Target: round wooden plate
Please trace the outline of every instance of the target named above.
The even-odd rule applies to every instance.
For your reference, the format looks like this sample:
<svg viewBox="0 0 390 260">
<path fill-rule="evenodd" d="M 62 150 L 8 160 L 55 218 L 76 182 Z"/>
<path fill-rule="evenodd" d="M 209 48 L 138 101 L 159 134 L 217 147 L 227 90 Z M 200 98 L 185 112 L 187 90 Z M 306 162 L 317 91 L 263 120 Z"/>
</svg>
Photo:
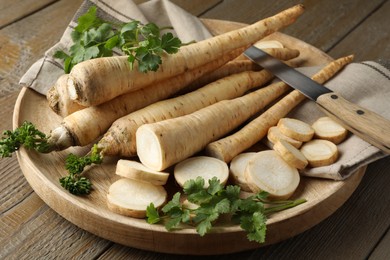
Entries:
<svg viewBox="0 0 390 260">
<path fill-rule="evenodd" d="M 306 198 L 307 202 L 294 208 L 270 216 L 267 223 L 267 234 L 266 243 L 261 245 L 247 240 L 246 235 L 239 226 L 228 223 L 218 223 L 210 233 L 201 238 L 196 232 L 194 228 L 188 227 L 169 233 L 162 225 L 151 225 L 142 219 L 136 219 L 119 215 L 109 211 L 106 205 L 106 192 L 110 184 L 118 178 L 115 174 L 115 165 L 118 158 L 106 158 L 104 164 L 89 168 L 84 174 L 91 179 L 94 189 L 90 195 L 85 197 L 73 196 L 62 188 L 59 183 L 59 178 L 67 174 L 64 168 L 64 161 L 67 154 L 72 153 L 83 155 L 88 151 L 90 147 L 78 147 L 48 154 L 42 154 L 22 148 L 17 154 L 20 166 L 27 180 L 34 190 L 52 209 L 71 222 L 83 229 L 103 238 L 132 247 L 159 252 L 182 254 L 204 255 L 209 254 L 224 254 L 256 248 L 261 246 L 278 242 L 298 234 L 317 224 L 333 213 L 337 209 L 348 199 L 360 182 L 366 168 L 361 169 L 346 181 L 338 181 L 310 178 L 303 178 L 293 198 Z M 14 127 L 18 126 L 25 120 L 33 122 L 38 128 L 47 133 L 60 124 L 61 118 L 51 111 L 47 104 L 46 98 L 30 89 L 23 88 L 16 103 L 14 114 Z M 281 33 L 275 33 L 267 38 L 280 40 L 288 47 L 292 47 L 301 50 L 301 57 L 305 65 L 320 65 L 329 62 L 331 58 L 319 50 L 301 41 Z M 242 26 L 242 24 L 215 20 L 202 20 L 205 24 L 215 35 Z"/>
</svg>

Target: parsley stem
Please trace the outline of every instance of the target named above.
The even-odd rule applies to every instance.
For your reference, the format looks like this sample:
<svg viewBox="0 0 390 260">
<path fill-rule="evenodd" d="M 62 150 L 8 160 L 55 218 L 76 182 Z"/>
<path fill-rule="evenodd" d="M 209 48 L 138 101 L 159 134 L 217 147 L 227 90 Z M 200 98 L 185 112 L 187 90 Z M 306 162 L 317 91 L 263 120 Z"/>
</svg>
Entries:
<svg viewBox="0 0 390 260">
<path fill-rule="evenodd" d="M 166 26 L 158 28 L 161 30 L 159 31 L 166 30 L 170 30 L 175 29 L 171 26 Z"/>
<path fill-rule="evenodd" d="M 184 46 L 189 45 L 197 42 L 194 40 L 184 43 L 182 43 L 181 46 Z"/>
<path fill-rule="evenodd" d="M 296 199 L 298 200 L 288 201 L 279 201 L 282 203 L 274 203 L 279 205 L 276 206 L 268 207 L 264 209 L 264 213 L 267 215 L 272 213 L 281 211 L 286 209 L 291 208 L 306 202 L 306 199 Z"/>
</svg>

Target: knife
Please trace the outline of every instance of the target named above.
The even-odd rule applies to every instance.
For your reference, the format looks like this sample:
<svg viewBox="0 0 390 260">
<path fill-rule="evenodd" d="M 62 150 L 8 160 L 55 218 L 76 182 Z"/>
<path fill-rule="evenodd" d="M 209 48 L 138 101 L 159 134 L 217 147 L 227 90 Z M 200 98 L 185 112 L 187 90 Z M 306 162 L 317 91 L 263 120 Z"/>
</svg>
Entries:
<svg viewBox="0 0 390 260">
<path fill-rule="evenodd" d="M 277 77 L 312 100 L 330 117 L 350 131 L 369 143 L 375 146 L 386 153 L 390 155 L 390 121 L 387 119 L 371 111 L 361 107 L 348 101 L 338 94 L 315 81 L 261 50 L 251 45 L 244 53 L 248 58 L 271 72 Z"/>
</svg>

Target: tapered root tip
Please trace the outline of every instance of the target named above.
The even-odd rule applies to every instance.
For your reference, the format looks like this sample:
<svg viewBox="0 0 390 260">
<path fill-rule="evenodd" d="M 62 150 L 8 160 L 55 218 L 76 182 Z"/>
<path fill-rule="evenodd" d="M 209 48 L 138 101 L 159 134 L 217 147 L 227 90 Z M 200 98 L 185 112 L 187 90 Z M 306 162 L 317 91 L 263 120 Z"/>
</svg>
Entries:
<svg viewBox="0 0 390 260">
<path fill-rule="evenodd" d="M 354 60 L 355 55 L 351 54 L 352 55 L 349 55 L 345 58 L 348 59 L 350 61 Z"/>
</svg>

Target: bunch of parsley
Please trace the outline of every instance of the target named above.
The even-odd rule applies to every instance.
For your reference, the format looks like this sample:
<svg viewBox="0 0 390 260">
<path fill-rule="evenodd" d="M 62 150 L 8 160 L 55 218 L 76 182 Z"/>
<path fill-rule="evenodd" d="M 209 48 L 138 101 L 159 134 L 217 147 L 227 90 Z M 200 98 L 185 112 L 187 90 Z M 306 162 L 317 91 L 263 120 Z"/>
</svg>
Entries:
<svg viewBox="0 0 390 260">
<path fill-rule="evenodd" d="M 57 51 L 53 56 L 64 60 L 64 69 L 65 73 L 69 73 L 73 66 L 83 61 L 95 58 L 112 56 L 114 48 L 117 48 L 127 55 L 129 63 L 133 68 L 134 62 L 138 62 L 138 68 L 141 72 L 156 71 L 162 62 L 161 55 L 165 52 L 169 54 L 176 53 L 182 44 L 180 40 L 169 32 L 160 36 L 162 30 L 171 29 L 170 27 L 159 28 L 156 24 L 150 23 L 143 25 L 138 21 L 132 21 L 128 23 L 122 23 L 118 24 L 100 19 L 96 14 L 97 8 L 93 5 L 87 12 L 78 18 L 78 24 L 71 33 L 73 44 L 68 51 L 68 53 L 62 50 Z"/>
<path fill-rule="evenodd" d="M 247 238 L 251 241 L 255 241 L 262 244 L 265 240 L 266 232 L 266 221 L 269 214 L 294 207 L 307 201 L 303 199 L 270 202 L 266 200 L 268 193 L 264 192 L 259 193 L 244 199 L 240 199 L 240 187 L 231 185 L 224 187 L 217 178 L 210 179 L 208 188 L 204 188 L 205 182 L 203 178 L 199 177 L 194 180 L 189 180 L 184 184 L 183 191 L 186 195 L 188 201 L 199 206 L 195 209 L 191 209 L 184 207 L 180 201 L 181 193 L 177 192 L 173 197 L 162 209 L 162 217 L 152 202 L 147 208 L 147 222 L 153 224 L 161 222 L 165 222 L 165 227 L 169 231 L 179 228 L 181 223 L 189 224 L 195 226 L 198 233 L 203 236 L 211 230 L 213 223 L 218 220 L 221 215 L 226 214 L 231 215 L 233 223 L 240 224 L 240 227 L 247 232 Z"/>
</svg>

